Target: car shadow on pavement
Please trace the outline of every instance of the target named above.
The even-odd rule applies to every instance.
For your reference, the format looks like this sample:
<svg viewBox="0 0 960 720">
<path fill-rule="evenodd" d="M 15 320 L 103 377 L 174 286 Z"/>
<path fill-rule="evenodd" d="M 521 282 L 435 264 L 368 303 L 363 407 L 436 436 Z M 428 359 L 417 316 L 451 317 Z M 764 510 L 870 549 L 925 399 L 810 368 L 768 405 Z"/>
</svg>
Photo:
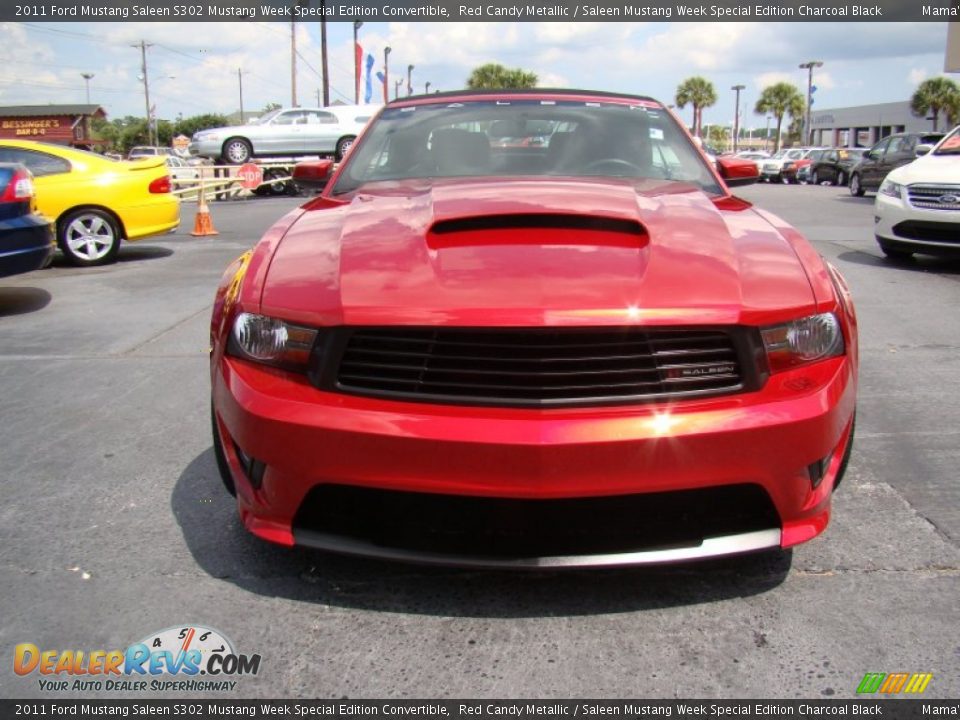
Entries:
<svg viewBox="0 0 960 720">
<path fill-rule="evenodd" d="M 606 614 L 697 604 L 764 593 L 782 584 L 790 569 L 793 553 L 778 551 L 698 563 L 664 567 L 552 571 L 502 571 L 432 567 L 355 558 L 301 548 L 285 548 L 262 541 L 248 533 L 239 522 L 234 501 L 222 487 L 211 448 L 196 457 L 184 470 L 172 491 L 171 506 L 188 548 L 199 566 L 205 573 L 256 594 L 348 608 L 429 615 L 502 618 Z"/>
<path fill-rule="evenodd" d="M 174 250 L 170 248 L 146 245 L 134 245 L 122 243 L 116 258 L 118 263 L 123 263 L 157 259 L 168 257 L 174 254 Z M 51 267 L 70 269 L 78 268 L 67 260 L 62 253 L 58 252 L 51 263 Z M 95 266 L 100 268 L 108 266 Z"/>
<path fill-rule="evenodd" d="M 884 257 L 877 249 L 877 254 L 856 250 L 839 254 L 837 258 L 845 262 L 900 271 L 948 274 L 960 274 L 960 258 L 939 258 L 930 256 L 918 255 L 906 260 L 895 260 Z"/>
<path fill-rule="evenodd" d="M 0 317 L 6 317 L 31 313 L 42 309 L 48 305 L 52 298 L 51 294 L 44 289 L 32 287 L 0 287 Z"/>
</svg>

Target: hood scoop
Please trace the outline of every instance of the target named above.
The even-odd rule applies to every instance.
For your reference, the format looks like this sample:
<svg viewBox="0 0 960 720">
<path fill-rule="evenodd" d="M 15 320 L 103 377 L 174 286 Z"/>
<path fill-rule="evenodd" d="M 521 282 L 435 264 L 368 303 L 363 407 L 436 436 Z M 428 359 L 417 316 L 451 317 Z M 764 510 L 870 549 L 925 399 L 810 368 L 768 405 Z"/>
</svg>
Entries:
<svg viewBox="0 0 960 720">
<path fill-rule="evenodd" d="M 434 223 L 427 233 L 427 245 L 432 249 L 478 246 L 513 245 L 572 245 L 641 248 L 647 244 L 648 236 L 644 227 L 637 220 L 609 217 L 567 214 L 524 213 L 474 216 L 440 220 Z"/>
</svg>

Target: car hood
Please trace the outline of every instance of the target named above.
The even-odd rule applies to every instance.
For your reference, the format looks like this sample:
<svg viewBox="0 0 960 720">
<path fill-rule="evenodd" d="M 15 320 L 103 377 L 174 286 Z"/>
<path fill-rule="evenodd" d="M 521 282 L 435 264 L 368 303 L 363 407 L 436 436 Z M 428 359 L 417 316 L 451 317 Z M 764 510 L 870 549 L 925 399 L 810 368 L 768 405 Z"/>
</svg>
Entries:
<svg viewBox="0 0 960 720">
<path fill-rule="evenodd" d="M 888 176 L 889 180 L 903 184 L 924 183 L 943 183 L 955 185 L 960 184 L 960 155 L 939 155 L 928 154 L 894 170 Z"/>
<path fill-rule="evenodd" d="M 814 311 L 816 306 L 810 283 L 792 247 L 766 219 L 743 203 L 740 210 L 721 210 L 705 193 L 687 184 L 646 181 L 538 180 L 534 181 L 448 181 L 370 184 L 343 206 L 306 211 L 278 244 L 261 295 L 262 312 L 312 324 L 388 324 L 534 326 L 546 325 L 707 324 L 772 321 Z"/>
</svg>

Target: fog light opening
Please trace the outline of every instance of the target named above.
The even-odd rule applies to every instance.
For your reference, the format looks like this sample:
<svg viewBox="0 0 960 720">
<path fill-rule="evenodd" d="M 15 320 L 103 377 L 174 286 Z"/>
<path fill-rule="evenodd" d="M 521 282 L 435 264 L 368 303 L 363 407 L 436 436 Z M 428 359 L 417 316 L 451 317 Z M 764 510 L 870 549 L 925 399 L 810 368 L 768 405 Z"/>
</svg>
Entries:
<svg viewBox="0 0 960 720">
<path fill-rule="evenodd" d="M 830 465 L 834 452 L 832 451 L 827 456 L 812 463 L 807 468 L 810 479 L 812 489 L 817 489 L 821 483 L 826 472 Z"/>
</svg>

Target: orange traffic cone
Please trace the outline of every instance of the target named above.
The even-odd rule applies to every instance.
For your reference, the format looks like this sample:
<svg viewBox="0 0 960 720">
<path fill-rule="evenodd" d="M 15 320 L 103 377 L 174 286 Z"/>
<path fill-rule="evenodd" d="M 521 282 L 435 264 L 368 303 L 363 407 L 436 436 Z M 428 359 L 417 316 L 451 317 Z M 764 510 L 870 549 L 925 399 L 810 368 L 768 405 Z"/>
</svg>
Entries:
<svg viewBox="0 0 960 720">
<path fill-rule="evenodd" d="M 219 234 L 213 226 L 209 209 L 206 202 L 203 182 L 201 181 L 199 188 L 199 193 L 197 211 L 195 218 L 194 228 L 191 235 L 196 236 L 214 236 Z"/>
</svg>

